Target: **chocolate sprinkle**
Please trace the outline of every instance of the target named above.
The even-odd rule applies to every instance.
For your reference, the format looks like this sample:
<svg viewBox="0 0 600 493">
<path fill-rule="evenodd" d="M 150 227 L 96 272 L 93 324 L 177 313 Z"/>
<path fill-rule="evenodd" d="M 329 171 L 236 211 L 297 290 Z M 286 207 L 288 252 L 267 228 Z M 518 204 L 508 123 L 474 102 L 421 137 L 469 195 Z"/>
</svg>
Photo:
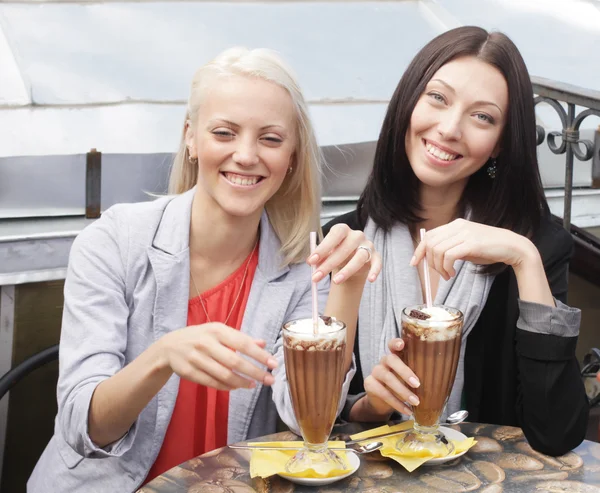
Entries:
<svg viewBox="0 0 600 493">
<path fill-rule="evenodd" d="M 415 318 L 421 320 L 426 320 L 432 317 L 430 315 L 418 310 L 411 310 L 409 314 L 410 317 Z"/>
</svg>

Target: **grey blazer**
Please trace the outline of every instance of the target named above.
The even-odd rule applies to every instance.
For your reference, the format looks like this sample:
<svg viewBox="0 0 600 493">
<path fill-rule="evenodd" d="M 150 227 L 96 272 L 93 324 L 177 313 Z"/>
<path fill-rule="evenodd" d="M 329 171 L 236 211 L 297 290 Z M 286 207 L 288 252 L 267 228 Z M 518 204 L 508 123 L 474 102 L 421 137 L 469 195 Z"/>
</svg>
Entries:
<svg viewBox="0 0 600 493">
<path fill-rule="evenodd" d="M 60 347 L 57 415 L 54 434 L 38 462 L 28 482 L 28 492 L 60 493 L 133 492 L 142 483 L 160 450 L 175 403 L 180 380 L 175 374 L 144 409 L 125 436 L 107 447 L 99 448 L 89 439 L 87 418 L 92 394 L 98 384 L 116 373 L 162 336 L 169 332 L 186 326 L 189 291 L 189 227 L 194 189 L 179 196 L 161 198 L 151 202 L 118 205 L 111 208 L 77 237 L 71 250 L 65 289 L 65 300 Z M 280 329 L 284 321 L 311 316 L 310 267 L 304 263 L 281 267 L 280 244 L 265 213 L 262 215 L 258 265 L 248 299 L 241 330 L 266 341 L 266 349 L 274 354 L 279 363 L 273 386 L 234 390 L 230 394 L 227 438 L 230 443 L 276 431 L 277 413 L 293 431 L 298 431 L 287 386 Z M 343 405 L 355 369 L 354 362 L 345 380 L 339 412 Z M 327 279 L 319 285 L 320 304 L 325 305 L 329 285 Z"/>
</svg>

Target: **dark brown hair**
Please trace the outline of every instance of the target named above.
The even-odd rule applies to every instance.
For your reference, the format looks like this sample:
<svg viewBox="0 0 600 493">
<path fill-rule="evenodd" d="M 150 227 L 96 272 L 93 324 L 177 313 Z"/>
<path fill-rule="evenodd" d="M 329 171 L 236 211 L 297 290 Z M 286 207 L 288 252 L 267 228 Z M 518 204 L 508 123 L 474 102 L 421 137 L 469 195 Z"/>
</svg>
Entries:
<svg viewBox="0 0 600 493">
<path fill-rule="evenodd" d="M 369 216 L 379 226 L 387 230 L 397 221 L 409 225 L 422 221 L 418 192 L 419 182 L 412 169 L 405 150 L 405 136 L 409 126 L 412 113 L 428 82 L 443 65 L 457 58 L 471 56 L 490 64 L 502 73 L 508 85 L 509 104 L 505 127 L 501 139 L 495 180 L 489 177 L 484 166 L 470 177 L 461 199 L 460 208 L 467 206 L 471 209 L 473 221 L 508 229 L 531 238 L 538 226 L 542 215 L 548 211 L 539 172 L 536 153 L 536 133 L 532 86 L 524 60 L 513 42 L 504 34 L 497 32 L 489 33 L 480 27 L 466 26 L 447 31 L 429 42 L 413 59 L 403 75 L 390 101 L 377 144 L 373 167 L 365 189 L 358 202 L 359 219 L 363 226 Z"/>
</svg>

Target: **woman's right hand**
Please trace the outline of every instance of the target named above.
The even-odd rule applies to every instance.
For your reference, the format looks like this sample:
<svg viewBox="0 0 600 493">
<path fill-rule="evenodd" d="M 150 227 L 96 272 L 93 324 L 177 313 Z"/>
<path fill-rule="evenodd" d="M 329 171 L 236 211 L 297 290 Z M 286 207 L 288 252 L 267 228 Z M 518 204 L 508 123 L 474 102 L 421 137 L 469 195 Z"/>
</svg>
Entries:
<svg viewBox="0 0 600 493">
<path fill-rule="evenodd" d="M 265 342 L 253 338 L 248 335 L 221 323 L 212 322 L 200 325 L 190 326 L 169 333 L 161 339 L 161 353 L 165 360 L 165 365 L 180 377 L 193 382 L 221 390 L 232 390 L 238 388 L 252 388 L 256 386 L 255 381 L 271 386 L 274 382 L 274 377 L 267 371 L 258 367 L 256 363 L 263 365 L 271 370 L 277 367 L 277 361 L 271 354 L 264 350 Z M 249 356 L 257 363 L 251 362 L 241 355 Z"/>
<path fill-rule="evenodd" d="M 394 410 L 407 415 L 412 415 L 412 409 L 406 404 L 419 405 L 419 399 L 410 388 L 418 388 L 420 383 L 416 375 L 400 358 L 397 353 L 404 348 L 404 341 L 400 338 L 396 338 L 387 343 L 391 353 L 382 357 L 380 363 L 375 366 L 371 374 L 365 380 L 364 385 L 368 401 L 368 405 L 375 413 L 382 414 L 389 413 Z"/>
</svg>

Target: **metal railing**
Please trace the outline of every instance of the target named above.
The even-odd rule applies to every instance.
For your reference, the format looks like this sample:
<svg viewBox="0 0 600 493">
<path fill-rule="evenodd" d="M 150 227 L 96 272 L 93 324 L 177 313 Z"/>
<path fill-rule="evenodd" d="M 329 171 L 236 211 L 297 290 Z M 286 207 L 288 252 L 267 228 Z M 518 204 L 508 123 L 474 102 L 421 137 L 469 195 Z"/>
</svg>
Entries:
<svg viewBox="0 0 600 493">
<path fill-rule="evenodd" d="M 573 189 L 573 170 L 575 157 L 580 161 L 587 161 L 592 160 L 592 187 L 600 189 L 600 125 L 596 131 L 594 141 L 581 139 L 579 130 L 583 121 L 590 116 L 600 116 L 600 91 L 591 90 L 539 77 L 531 77 L 535 97 L 534 104 L 547 103 L 555 110 L 561 121 L 563 128 L 559 131 L 552 131 L 547 134 L 541 125 L 537 125 L 537 146 L 542 145 L 546 141 L 549 148 L 554 154 L 566 154 L 566 163 L 564 189 L 564 202 L 563 225 L 567 230 L 571 230 L 571 209 Z M 586 108 L 576 113 L 578 107 Z"/>
</svg>

